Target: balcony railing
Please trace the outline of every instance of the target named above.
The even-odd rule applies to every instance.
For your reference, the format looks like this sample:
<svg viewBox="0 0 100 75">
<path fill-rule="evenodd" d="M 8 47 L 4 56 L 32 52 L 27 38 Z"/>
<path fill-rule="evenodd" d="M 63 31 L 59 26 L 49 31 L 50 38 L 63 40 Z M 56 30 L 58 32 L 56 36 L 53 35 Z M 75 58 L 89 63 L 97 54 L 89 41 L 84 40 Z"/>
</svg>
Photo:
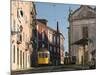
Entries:
<svg viewBox="0 0 100 75">
<path fill-rule="evenodd" d="M 11 30 L 11 35 L 14 35 L 19 33 L 20 31 Z"/>
<path fill-rule="evenodd" d="M 13 29 L 15 30 L 11 29 L 11 35 L 14 35 L 22 32 L 23 28 L 21 25 L 18 30 Z"/>
</svg>

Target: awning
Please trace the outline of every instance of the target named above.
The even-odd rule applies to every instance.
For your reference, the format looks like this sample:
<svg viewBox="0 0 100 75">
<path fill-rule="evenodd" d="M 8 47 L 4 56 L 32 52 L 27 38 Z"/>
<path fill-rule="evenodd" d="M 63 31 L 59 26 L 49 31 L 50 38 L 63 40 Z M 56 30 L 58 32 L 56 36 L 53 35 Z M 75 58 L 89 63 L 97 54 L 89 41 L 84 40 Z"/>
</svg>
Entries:
<svg viewBox="0 0 100 75">
<path fill-rule="evenodd" d="M 90 40 L 91 43 L 91 40 L 87 38 L 83 38 L 71 44 L 74 45 L 87 45 Z"/>
</svg>

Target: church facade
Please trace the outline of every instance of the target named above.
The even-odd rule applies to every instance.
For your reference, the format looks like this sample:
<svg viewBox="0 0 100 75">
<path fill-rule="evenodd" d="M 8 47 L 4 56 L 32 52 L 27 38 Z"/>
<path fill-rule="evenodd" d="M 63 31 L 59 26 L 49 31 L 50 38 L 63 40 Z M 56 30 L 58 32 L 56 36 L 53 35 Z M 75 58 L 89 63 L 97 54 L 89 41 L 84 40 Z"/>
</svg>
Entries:
<svg viewBox="0 0 100 75">
<path fill-rule="evenodd" d="M 87 63 L 91 62 L 92 59 L 96 59 L 95 55 L 96 57 L 96 12 L 95 8 L 93 8 L 90 6 L 84 5 L 86 6 L 82 5 L 80 7 L 73 12 L 72 11 L 69 15 L 69 20 L 68 18 L 69 22 L 69 38 L 70 36 L 69 41 L 70 48 L 69 50 L 70 54 L 69 52 L 71 59 L 71 63 L 78 64 L 89 64 Z"/>
</svg>

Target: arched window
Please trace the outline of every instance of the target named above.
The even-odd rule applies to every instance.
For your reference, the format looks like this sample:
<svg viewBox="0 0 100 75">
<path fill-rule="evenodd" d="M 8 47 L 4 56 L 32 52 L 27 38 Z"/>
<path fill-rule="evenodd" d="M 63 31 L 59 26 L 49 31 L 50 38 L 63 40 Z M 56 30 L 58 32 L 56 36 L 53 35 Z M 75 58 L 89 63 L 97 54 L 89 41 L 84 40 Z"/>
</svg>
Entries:
<svg viewBox="0 0 100 75">
<path fill-rule="evenodd" d="M 23 69 L 24 67 L 24 51 L 23 53 Z"/>
<path fill-rule="evenodd" d="M 45 46 L 45 32 L 42 32 L 42 48 L 46 47 Z"/>
<path fill-rule="evenodd" d="M 54 45 L 56 42 L 56 36 L 54 36 Z"/>
<path fill-rule="evenodd" d="M 19 66 L 19 48 L 17 48 L 17 63 Z"/>
<path fill-rule="evenodd" d="M 83 39 L 84 38 L 88 38 L 88 27 L 86 26 L 82 28 Z"/>
<path fill-rule="evenodd" d="M 59 36 L 57 36 L 57 44 L 59 44 Z"/>
<path fill-rule="evenodd" d="M 11 31 L 16 31 L 16 27 L 15 20 L 12 16 L 11 20 L 12 18 L 11 23 Z"/>
<path fill-rule="evenodd" d="M 44 42 L 45 36 L 45 32 L 42 32 L 42 39 Z"/>
<path fill-rule="evenodd" d="M 15 45 L 13 45 L 13 61 L 15 64 L 15 55 L 16 57 L 15 52 Z"/>
<path fill-rule="evenodd" d="M 20 49 L 20 63 L 22 69 L 22 51 Z"/>
<path fill-rule="evenodd" d="M 52 51 L 52 46 L 50 46 L 50 51 Z"/>
</svg>

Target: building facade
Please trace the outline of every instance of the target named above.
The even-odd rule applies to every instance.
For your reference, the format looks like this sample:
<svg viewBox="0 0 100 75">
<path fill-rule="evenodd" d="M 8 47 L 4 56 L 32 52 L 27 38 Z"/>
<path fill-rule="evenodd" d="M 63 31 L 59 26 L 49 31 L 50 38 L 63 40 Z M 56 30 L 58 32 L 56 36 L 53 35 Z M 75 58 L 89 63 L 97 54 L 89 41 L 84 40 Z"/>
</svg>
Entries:
<svg viewBox="0 0 100 75">
<path fill-rule="evenodd" d="M 75 64 L 89 64 L 87 63 L 91 62 L 92 58 L 95 58 L 96 59 L 94 55 L 93 57 L 92 53 L 93 51 L 95 52 L 96 50 L 96 12 L 93 7 L 81 5 L 80 8 L 77 9 L 69 14 L 69 37 L 70 35 L 69 43 L 70 47 L 69 52 L 71 53 L 69 53 L 71 57 L 71 62 Z M 95 53 L 93 54 L 95 55 Z"/>
<path fill-rule="evenodd" d="M 64 64 L 64 41 L 65 39 L 63 35 L 61 33 L 60 36 L 60 64 Z"/>
<path fill-rule="evenodd" d="M 47 30 L 47 20 L 43 19 L 36 19 L 36 29 L 35 33 L 32 33 L 36 35 L 36 40 L 35 40 L 37 44 L 36 46 L 35 44 L 35 49 L 33 46 L 34 49 L 32 55 L 32 60 L 31 58 L 32 62 L 32 67 L 37 66 L 38 66 L 38 52 L 39 50 L 43 50 L 43 48 L 47 49 L 48 51 L 48 43 Z M 34 39 L 34 36 L 33 37 Z"/>
<path fill-rule="evenodd" d="M 65 63 L 64 62 L 64 37 L 63 36 L 59 31 L 58 22 L 57 25 L 57 30 L 55 30 L 51 28 L 47 25 L 47 20 L 43 19 L 37 19 L 37 43 L 38 41 L 37 49 L 37 53 L 39 49 L 40 50 L 41 50 L 45 49 L 49 51 L 50 53 L 49 63 L 50 62 L 49 64 L 53 65 L 57 65 Z M 37 54 L 36 52 L 35 54 Z"/>
<path fill-rule="evenodd" d="M 38 49 L 41 48 L 39 49 L 43 48 L 47 48 L 48 50 L 48 37 L 47 24 L 47 20 L 43 19 L 37 19 L 37 30 L 38 42 Z"/>
<path fill-rule="evenodd" d="M 33 2 L 17 1 L 13 0 L 15 1 L 12 0 L 11 3 L 11 70 L 16 70 L 27 69 L 31 67 L 31 62 L 30 58 L 32 50 L 33 50 L 32 47 L 31 41 L 33 40 L 31 40 L 32 36 L 32 27 L 33 23 L 32 25 L 33 16 L 35 16 L 35 12 L 36 14 L 34 4 Z"/>
<path fill-rule="evenodd" d="M 60 34 L 59 28 L 58 21 L 57 24 L 57 29 L 55 30 L 49 27 L 48 28 L 48 48 L 50 52 L 50 61 L 52 65 L 57 65 L 64 64 L 64 38 L 62 34 L 61 32 Z"/>
<path fill-rule="evenodd" d="M 55 65 L 56 65 L 56 59 L 57 61 L 56 56 L 57 58 L 56 49 L 56 45 L 55 47 L 56 41 L 56 34 L 55 36 L 56 32 L 54 29 L 53 29 L 49 27 L 48 28 L 48 48 L 50 52 L 50 64 Z"/>
</svg>

